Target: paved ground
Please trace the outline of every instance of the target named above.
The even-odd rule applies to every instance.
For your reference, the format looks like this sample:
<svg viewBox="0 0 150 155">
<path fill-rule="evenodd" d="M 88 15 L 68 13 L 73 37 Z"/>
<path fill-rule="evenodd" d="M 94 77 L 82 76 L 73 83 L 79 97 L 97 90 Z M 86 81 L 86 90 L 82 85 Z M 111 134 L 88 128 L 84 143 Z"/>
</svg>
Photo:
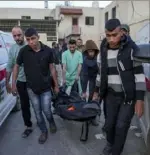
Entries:
<svg viewBox="0 0 150 155">
<path fill-rule="evenodd" d="M 47 142 L 43 145 L 38 144 L 37 140 L 40 133 L 39 129 L 37 128 L 35 118 L 33 118 L 34 124 L 34 131 L 32 135 L 26 139 L 22 139 L 21 136 L 21 132 L 24 130 L 22 122 L 21 113 L 20 112 L 16 113 L 12 113 L 0 129 L 0 155 L 99 155 L 101 150 L 103 149 L 105 143 L 105 139 L 96 139 L 95 135 L 101 133 L 101 128 L 103 121 L 102 117 L 100 122 L 101 124 L 98 128 L 92 127 L 90 129 L 90 134 L 88 142 L 84 143 L 83 143 L 79 141 L 81 126 L 81 124 L 79 123 L 64 121 L 60 118 L 57 116 L 55 116 L 58 128 L 58 132 L 54 135 L 49 134 L 49 138 Z M 144 155 L 145 147 L 143 139 L 135 136 L 133 131 L 130 130 L 129 133 L 128 138 L 123 155 Z"/>
</svg>

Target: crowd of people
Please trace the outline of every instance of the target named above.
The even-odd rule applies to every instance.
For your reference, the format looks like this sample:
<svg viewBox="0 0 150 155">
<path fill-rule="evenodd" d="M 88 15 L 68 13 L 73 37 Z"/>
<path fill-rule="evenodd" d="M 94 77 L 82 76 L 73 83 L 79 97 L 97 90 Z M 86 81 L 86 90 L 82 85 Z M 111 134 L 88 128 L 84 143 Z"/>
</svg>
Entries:
<svg viewBox="0 0 150 155">
<path fill-rule="evenodd" d="M 24 34 L 21 28 L 17 26 L 12 29 L 12 34 L 16 43 L 11 48 L 9 52 L 9 60 L 7 66 L 7 73 L 6 84 L 8 93 L 12 93 L 14 95 L 19 95 L 24 123 L 27 128 L 26 128 L 21 137 L 27 137 L 33 132 L 32 125 L 30 107 L 30 100 L 34 110 L 38 125 L 41 131 L 41 134 L 38 141 L 41 144 L 45 143 L 48 137 L 48 131 L 43 114 L 45 115 L 49 125 L 50 133 L 56 133 L 57 129 L 51 108 L 51 99 L 54 93 L 59 93 L 59 87 L 65 84 L 67 87 L 66 93 L 69 94 L 72 89 L 75 82 L 78 84 L 78 93 L 88 102 L 94 100 L 103 103 L 103 107 L 105 118 L 105 123 L 103 129 L 106 133 L 107 144 L 101 154 L 102 155 L 121 155 L 123 150 L 130 124 L 135 112 L 140 118 L 143 114 L 144 98 L 144 94 L 146 89 L 145 82 L 145 77 L 143 72 L 142 63 L 134 61 L 134 53 L 139 50 L 136 44 L 132 40 L 129 34 L 130 30 L 128 25 L 122 25 L 118 19 L 109 19 L 105 25 L 105 31 L 106 37 L 98 48 L 94 41 L 95 40 L 87 40 L 84 46 L 81 38 L 76 40 L 72 39 L 60 45 L 53 41 L 51 48 L 39 41 L 39 35 L 35 28 L 28 28 Z M 98 126 L 98 123 L 95 118 L 92 122 L 93 126 Z M 11 75 L 12 73 L 12 85 L 9 84 Z M 24 39 L 25 35 L 26 42 Z"/>
</svg>

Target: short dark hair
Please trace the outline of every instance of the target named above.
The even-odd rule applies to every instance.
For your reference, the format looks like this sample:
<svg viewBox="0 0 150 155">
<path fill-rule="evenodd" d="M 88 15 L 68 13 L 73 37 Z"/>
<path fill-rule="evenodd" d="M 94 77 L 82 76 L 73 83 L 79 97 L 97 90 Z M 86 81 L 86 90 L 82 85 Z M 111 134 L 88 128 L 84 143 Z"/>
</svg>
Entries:
<svg viewBox="0 0 150 155">
<path fill-rule="evenodd" d="M 72 39 L 69 41 L 69 44 L 73 45 L 71 44 L 76 44 L 76 40 Z"/>
<path fill-rule="evenodd" d="M 109 31 L 112 31 L 118 27 L 121 27 L 121 23 L 119 19 L 111 19 L 107 21 L 105 25 L 105 29 Z"/>
<path fill-rule="evenodd" d="M 55 46 L 56 44 L 56 42 L 52 42 L 52 46 Z"/>
<path fill-rule="evenodd" d="M 34 28 L 29 28 L 25 31 L 25 35 L 26 37 L 30 37 L 34 35 L 38 36 L 38 33 L 36 29 Z"/>
</svg>

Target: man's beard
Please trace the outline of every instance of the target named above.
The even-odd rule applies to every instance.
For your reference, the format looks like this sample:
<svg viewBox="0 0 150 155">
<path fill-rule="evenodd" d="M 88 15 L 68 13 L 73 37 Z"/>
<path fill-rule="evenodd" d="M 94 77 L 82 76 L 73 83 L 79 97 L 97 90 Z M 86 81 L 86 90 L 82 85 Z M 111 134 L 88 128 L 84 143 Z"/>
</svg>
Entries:
<svg viewBox="0 0 150 155">
<path fill-rule="evenodd" d="M 15 42 L 19 45 L 23 45 L 24 41 L 22 40 L 18 40 Z"/>
<path fill-rule="evenodd" d="M 75 50 L 74 50 L 72 51 L 71 52 L 71 53 L 75 53 Z"/>
</svg>

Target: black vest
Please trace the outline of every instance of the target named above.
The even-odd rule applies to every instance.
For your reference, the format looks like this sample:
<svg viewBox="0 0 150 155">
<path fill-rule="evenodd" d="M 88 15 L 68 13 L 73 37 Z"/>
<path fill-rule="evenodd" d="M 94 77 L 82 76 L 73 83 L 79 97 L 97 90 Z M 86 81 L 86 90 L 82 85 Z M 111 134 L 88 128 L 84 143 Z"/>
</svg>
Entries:
<svg viewBox="0 0 150 155">
<path fill-rule="evenodd" d="M 122 87 L 124 92 L 125 100 L 126 103 L 131 102 L 134 100 L 135 100 L 136 90 L 135 80 L 133 66 L 132 53 L 133 51 L 132 46 L 132 42 L 127 40 L 127 38 L 122 38 L 125 40 L 122 40 L 120 46 L 119 51 L 117 57 L 117 67 L 122 83 Z M 107 76 L 108 69 L 107 58 L 108 44 L 106 40 L 105 38 L 102 42 L 100 49 L 101 53 L 101 78 L 100 95 L 103 99 L 107 93 L 108 89 L 108 74 Z M 134 50 L 138 50 L 138 46 L 136 49 L 134 46 Z"/>
</svg>

